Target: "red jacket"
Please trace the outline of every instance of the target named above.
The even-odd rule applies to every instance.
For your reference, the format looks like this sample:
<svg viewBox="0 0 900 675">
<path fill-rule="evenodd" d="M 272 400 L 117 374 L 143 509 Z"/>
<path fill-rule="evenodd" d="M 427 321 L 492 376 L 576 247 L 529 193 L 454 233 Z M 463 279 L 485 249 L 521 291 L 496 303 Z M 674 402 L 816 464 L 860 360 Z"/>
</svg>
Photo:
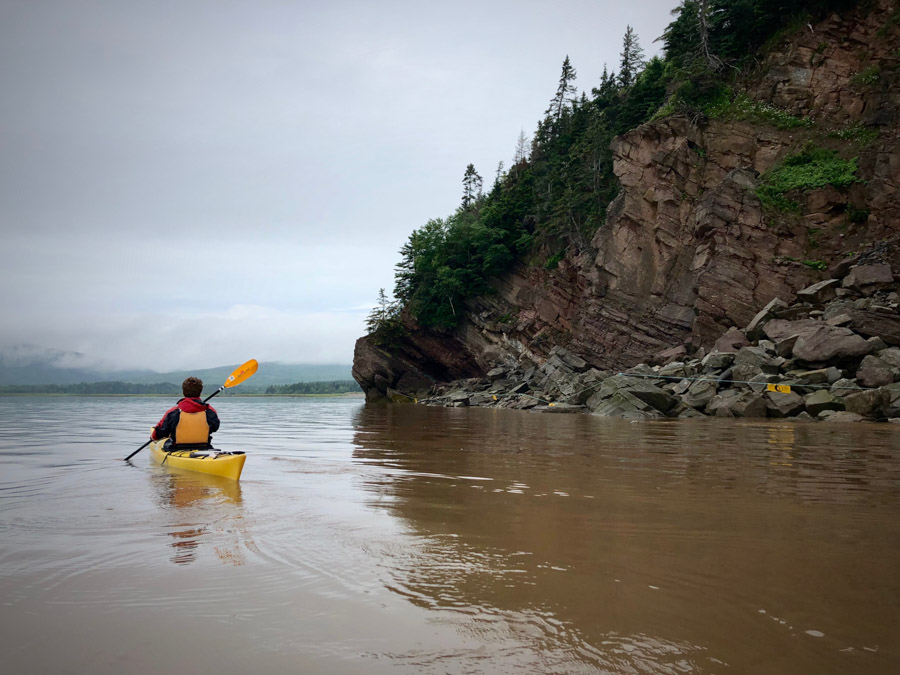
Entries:
<svg viewBox="0 0 900 675">
<path fill-rule="evenodd" d="M 182 398 L 171 408 L 167 411 L 151 432 L 151 439 L 156 440 L 173 437 L 178 424 L 181 412 L 192 413 L 206 411 L 206 418 L 211 434 L 218 430 L 220 423 L 217 413 L 212 406 L 204 404 L 200 398 Z"/>
</svg>

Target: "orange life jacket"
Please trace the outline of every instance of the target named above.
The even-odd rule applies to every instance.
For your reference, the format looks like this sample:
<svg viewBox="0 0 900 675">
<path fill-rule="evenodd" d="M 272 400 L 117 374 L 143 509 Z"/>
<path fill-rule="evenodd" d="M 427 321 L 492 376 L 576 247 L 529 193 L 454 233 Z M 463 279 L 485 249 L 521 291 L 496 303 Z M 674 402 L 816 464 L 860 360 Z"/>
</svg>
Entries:
<svg viewBox="0 0 900 675">
<path fill-rule="evenodd" d="M 173 443 L 180 445 L 201 445 L 208 444 L 210 440 L 210 430 L 205 411 L 192 413 L 187 413 L 182 410 L 174 434 Z"/>
</svg>

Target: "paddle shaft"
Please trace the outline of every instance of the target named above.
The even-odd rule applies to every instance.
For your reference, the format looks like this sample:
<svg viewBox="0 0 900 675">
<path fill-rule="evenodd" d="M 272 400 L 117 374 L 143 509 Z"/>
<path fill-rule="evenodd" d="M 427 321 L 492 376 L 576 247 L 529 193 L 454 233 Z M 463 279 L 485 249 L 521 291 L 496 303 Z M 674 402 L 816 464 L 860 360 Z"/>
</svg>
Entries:
<svg viewBox="0 0 900 675">
<path fill-rule="evenodd" d="M 219 388 L 212 394 L 206 398 L 202 401 L 204 404 L 210 400 L 212 398 L 226 389 L 224 385 Z"/>
<path fill-rule="evenodd" d="M 124 461 L 127 461 L 137 454 L 151 443 L 153 439 L 149 440 L 128 456 L 128 457 L 124 458 Z"/>
</svg>

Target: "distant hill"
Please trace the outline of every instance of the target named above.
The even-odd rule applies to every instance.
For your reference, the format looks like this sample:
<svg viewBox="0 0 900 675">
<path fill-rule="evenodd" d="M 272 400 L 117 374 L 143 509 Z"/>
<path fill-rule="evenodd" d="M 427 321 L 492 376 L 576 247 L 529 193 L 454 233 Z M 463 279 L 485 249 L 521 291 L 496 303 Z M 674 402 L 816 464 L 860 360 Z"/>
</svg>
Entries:
<svg viewBox="0 0 900 675">
<path fill-rule="evenodd" d="M 114 381 L 141 384 L 180 383 L 190 375 L 200 377 L 205 383 L 204 392 L 209 393 L 222 384 L 239 364 L 225 365 L 213 368 L 187 371 L 159 372 L 148 370 L 103 370 L 79 365 L 88 362 L 88 357 L 78 353 L 23 346 L 0 349 L 0 385 L 60 385 Z M 302 382 L 316 382 L 352 379 L 350 364 L 287 364 L 276 362 L 261 362 L 257 374 L 240 386 L 242 392 L 258 391 L 274 385 L 287 385 Z"/>
</svg>

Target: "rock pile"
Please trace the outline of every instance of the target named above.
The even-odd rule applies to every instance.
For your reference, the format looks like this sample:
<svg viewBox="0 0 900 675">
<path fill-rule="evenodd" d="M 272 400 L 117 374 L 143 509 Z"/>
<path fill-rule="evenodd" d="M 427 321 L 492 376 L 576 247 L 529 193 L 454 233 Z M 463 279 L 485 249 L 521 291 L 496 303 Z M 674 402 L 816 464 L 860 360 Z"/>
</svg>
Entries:
<svg viewBox="0 0 900 675">
<path fill-rule="evenodd" d="M 618 374 L 602 371 L 563 347 L 555 346 L 542 364 L 523 362 L 500 365 L 489 371 L 486 376 L 437 385 L 422 403 L 449 406 L 490 406 L 558 412 L 588 412 L 599 415 L 643 419 L 703 417 L 766 417 L 853 421 L 865 419 L 900 421 L 900 297 L 890 265 L 883 263 L 854 265 L 837 276 L 799 291 L 792 305 L 774 297 L 743 330 L 732 326 L 709 350 L 701 349 L 690 355 L 683 344 L 659 353 L 649 364 L 640 364 Z"/>
</svg>

